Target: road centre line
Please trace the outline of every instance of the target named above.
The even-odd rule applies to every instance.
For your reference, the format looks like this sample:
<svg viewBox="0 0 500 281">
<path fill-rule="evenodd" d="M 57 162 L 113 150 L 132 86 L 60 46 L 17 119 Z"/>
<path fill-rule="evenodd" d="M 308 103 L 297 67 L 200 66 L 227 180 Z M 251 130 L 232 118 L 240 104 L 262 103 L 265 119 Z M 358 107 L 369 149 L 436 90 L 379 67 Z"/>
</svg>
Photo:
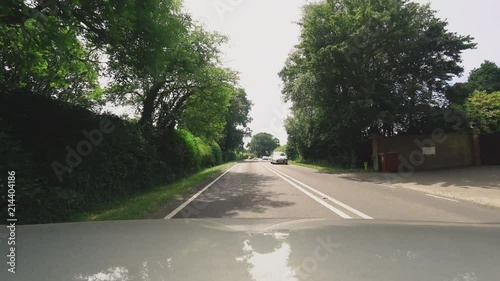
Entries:
<svg viewBox="0 0 500 281">
<path fill-rule="evenodd" d="M 193 201 L 205 191 L 209 188 L 225 175 L 239 164 L 236 164 L 230 168 L 217 178 L 206 186 L 204 188 L 194 195 L 181 205 L 165 217 L 164 219 L 171 219 L 179 212 L 189 204 Z"/>
<path fill-rule="evenodd" d="M 440 199 L 449 201 L 459 203 L 459 201 L 457 200 L 452 199 L 438 196 L 430 194 L 426 194 L 426 195 L 431 197 Z"/>
<path fill-rule="evenodd" d="M 364 219 L 373 219 L 373 218 L 353 208 L 346 204 L 327 195 L 304 183 L 300 181 L 295 179 L 288 175 L 274 168 L 270 167 L 268 168 L 274 170 L 276 170 L 275 171 L 292 180 L 313 192 L 314 192 L 319 195 L 340 206 Z"/>
<path fill-rule="evenodd" d="M 312 194 L 303 188 L 289 180 L 272 169 L 271 168 L 264 164 L 263 166 L 268 169 L 279 177 L 281 178 L 310 197 L 311 198 L 330 210 L 335 213 L 341 217 L 345 219 L 352 219 L 352 217 L 340 210 L 325 202 Z"/>
</svg>

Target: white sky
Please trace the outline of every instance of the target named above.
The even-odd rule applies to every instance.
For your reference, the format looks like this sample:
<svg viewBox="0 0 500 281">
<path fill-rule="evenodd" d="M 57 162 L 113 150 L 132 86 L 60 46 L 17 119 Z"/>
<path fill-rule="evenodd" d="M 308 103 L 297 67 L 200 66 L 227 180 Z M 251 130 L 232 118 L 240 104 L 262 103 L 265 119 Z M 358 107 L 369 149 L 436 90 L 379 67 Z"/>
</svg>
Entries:
<svg viewBox="0 0 500 281">
<path fill-rule="evenodd" d="M 184 0 L 184 6 L 193 16 L 197 20 L 205 25 L 207 29 L 219 32 L 229 37 L 230 41 L 222 50 L 226 65 L 239 72 L 241 79 L 240 83 L 254 104 L 251 114 L 253 121 L 250 126 L 254 134 L 261 132 L 268 132 L 279 138 L 282 144 L 286 143 L 287 136 L 282 124 L 288 113 L 288 106 L 282 102 L 281 87 L 281 80 L 277 74 L 282 68 L 289 53 L 298 42 L 300 31 L 295 22 L 301 19 L 301 8 L 308 0 Z M 500 18 L 498 14 L 500 7 L 500 0 L 413 0 L 419 3 L 431 3 L 432 8 L 438 11 L 438 16 L 447 19 L 449 23 L 449 30 L 464 35 L 472 35 L 479 47 L 475 50 L 467 51 L 463 56 L 465 71 L 464 77 L 457 80 L 465 80 L 469 72 L 480 65 L 486 59 L 500 64 L 499 40 Z"/>
</svg>

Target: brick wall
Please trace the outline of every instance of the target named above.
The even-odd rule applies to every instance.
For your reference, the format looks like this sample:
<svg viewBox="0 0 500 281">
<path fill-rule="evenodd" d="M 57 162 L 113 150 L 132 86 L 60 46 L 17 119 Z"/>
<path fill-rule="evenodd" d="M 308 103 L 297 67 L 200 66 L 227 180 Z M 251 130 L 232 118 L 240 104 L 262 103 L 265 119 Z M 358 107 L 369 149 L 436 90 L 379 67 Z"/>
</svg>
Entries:
<svg viewBox="0 0 500 281">
<path fill-rule="evenodd" d="M 376 135 L 372 135 L 372 146 L 374 157 L 374 167 L 378 169 L 378 154 L 385 152 L 398 152 L 400 155 L 400 160 L 405 166 L 410 166 L 415 170 L 421 170 L 469 166 L 481 164 L 477 161 L 479 155 L 477 139 L 478 130 L 468 133 L 447 133 L 436 131 L 432 134 L 413 136 L 382 137 Z M 427 155 L 423 152 L 425 147 L 426 153 L 432 153 L 435 149 L 435 154 L 431 155 Z"/>
</svg>

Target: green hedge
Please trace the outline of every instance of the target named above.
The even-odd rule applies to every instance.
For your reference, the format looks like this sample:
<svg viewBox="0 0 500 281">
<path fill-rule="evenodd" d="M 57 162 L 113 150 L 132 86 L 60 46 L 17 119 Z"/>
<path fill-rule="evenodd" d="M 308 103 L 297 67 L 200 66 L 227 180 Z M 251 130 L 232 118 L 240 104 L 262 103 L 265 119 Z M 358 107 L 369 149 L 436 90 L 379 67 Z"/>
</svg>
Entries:
<svg viewBox="0 0 500 281">
<path fill-rule="evenodd" d="M 216 165 L 222 163 L 222 154 L 219 147 L 214 143 L 205 143 L 188 132 L 179 130 L 160 140 L 145 137 L 138 125 L 108 114 L 100 115 L 84 109 L 37 95 L 17 92 L 18 93 L 0 93 L 0 169 L 4 175 L 9 170 L 16 171 L 17 184 L 16 197 L 18 206 L 17 215 L 20 222 L 24 224 L 68 221 L 73 213 L 92 210 L 105 203 L 137 193 L 160 184 L 167 183 L 191 173 L 201 168 Z M 2 194 L 6 194 L 5 176 L 1 176 Z M 6 212 L 1 212 L 0 219 L 5 221 Z M 6 204 L 7 200 L 2 200 L 2 204 Z"/>
</svg>

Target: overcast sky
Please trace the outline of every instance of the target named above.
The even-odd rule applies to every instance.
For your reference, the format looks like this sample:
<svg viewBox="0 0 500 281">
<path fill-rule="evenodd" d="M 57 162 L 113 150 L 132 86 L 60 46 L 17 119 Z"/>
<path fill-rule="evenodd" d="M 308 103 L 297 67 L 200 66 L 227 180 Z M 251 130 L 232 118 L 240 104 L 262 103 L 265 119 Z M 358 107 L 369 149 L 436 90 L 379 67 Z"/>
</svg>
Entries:
<svg viewBox="0 0 500 281">
<path fill-rule="evenodd" d="M 254 104 L 251 114 L 253 121 L 250 126 L 254 133 L 267 132 L 272 134 L 279 138 L 281 143 L 286 143 L 287 136 L 283 126 L 283 120 L 288 113 L 287 106 L 282 102 L 281 87 L 281 82 L 277 74 L 282 68 L 288 55 L 298 41 L 300 31 L 296 23 L 301 17 L 301 8 L 308 0 L 184 0 L 184 6 L 192 14 L 195 19 L 204 24 L 207 29 L 219 32 L 229 37 L 230 42 L 222 48 L 224 53 L 223 58 L 226 65 L 239 72 L 241 79 L 240 83 Z M 432 8 L 438 11 L 439 17 L 447 19 L 449 23 L 449 30 L 464 35 L 471 35 L 475 38 L 475 42 L 479 44 L 476 50 L 468 51 L 463 55 L 465 71 L 465 76 L 456 80 L 464 80 L 472 69 L 476 68 L 486 59 L 500 64 L 500 40 L 498 36 L 500 27 L 500 18 L 497 14 L 500 10 L 500 0 L 494 0 L 414 0 L 419 3 L 431 3 Z"/>
</svg>

